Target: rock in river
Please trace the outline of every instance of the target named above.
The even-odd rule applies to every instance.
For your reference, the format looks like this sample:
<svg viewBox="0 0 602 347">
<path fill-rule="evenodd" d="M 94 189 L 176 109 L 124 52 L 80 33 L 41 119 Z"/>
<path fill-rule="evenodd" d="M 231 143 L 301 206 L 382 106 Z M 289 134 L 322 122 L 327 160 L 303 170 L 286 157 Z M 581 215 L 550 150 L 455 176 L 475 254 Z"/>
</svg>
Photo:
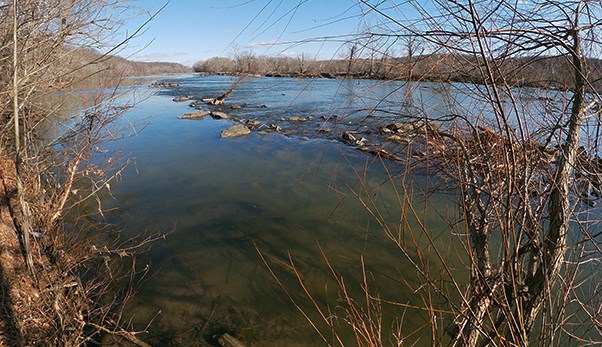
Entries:
<svg viewBox="0 0 602 347">
<path fill-rule="evenodd" d="M 356 145 L 363 146 L 367 140 L 364 138 L 357 138 L 349 131 L 345 131 L 342 135 L 343 141 L 348 144 L 352 145 Z"/>
<path fill-rule="evenodd" d="M 229 119 L 230 117 L 225 113 L 223 112 L 213 111 L 212 110 L 211 115 L 214 119 Z"/>
<path fill-rule="evenodd" d="M 190 100 L 190 97 L 188 96 L 184 96 L 180 97 L 177 97 L 172 100 L 175 102 L 182 102 Z"/>
<path fill-rule="evenodd" d="M 237 124 L 228 128 L 221 132 L 221 137 L 223 138 L 234 137 L 245 136 L 250 134 L 251 132 L 247 126 L 241 124 Z"/>
<path fill-rule="evenodd" d="M 206 111 L 197 111 L 195 112 L 187 113 L 181 116 L 180 118 L 183 119 L 202 119 L 204 118 L 212 112 Z"/>
</svg>

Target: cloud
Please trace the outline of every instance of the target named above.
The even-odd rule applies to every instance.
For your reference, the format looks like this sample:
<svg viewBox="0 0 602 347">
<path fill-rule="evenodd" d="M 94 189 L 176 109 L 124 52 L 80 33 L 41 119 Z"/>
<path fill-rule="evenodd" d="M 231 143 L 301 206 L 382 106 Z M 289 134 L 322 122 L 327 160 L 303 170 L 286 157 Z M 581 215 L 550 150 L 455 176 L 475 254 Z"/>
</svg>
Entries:
<svg viewBox="0 0 602 347">
<path fill-rule="evenodd" d="M 230 28 L 226 29 L 225 28 L 224 33 L 231 33 L 235 32 L 235 30 Z"/>
<path fill-rule="evenodd" d="M 281 44 L 281 42 L 277 40 L 272 40 L 268 41 L 264 41 L 254 42 L 244 47 L 247 48 L 255 48 L 260 47 L 271 46 Z"/>
</svg>

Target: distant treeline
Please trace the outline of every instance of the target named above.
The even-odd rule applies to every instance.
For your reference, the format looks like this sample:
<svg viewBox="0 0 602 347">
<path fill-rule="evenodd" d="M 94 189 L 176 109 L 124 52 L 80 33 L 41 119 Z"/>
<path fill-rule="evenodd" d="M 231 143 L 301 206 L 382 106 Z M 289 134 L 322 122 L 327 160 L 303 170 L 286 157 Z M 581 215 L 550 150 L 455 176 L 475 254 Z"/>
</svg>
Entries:
<svg viewBox="0 0 602 347">
<path fill-rule="evenodd" d="M 483 62 L 467 56 L 436 54 L 411 57 L 370 59 L 361 58 L 353 59 L 321 60 L 312 60 L 303 55 L 296 58 L 256 56 L 251 54 L 243 54 L 232 58 L 216 57 L 196 63 L 193 67 L 195 72 L 214 74 L 243 75 L 258 75 L 278 77 L 298 77 L 361 78 L 397 80 L 446 81 L 468 82 L 481 84 L 492 82 L 484 80 L 480 71 L 484 66 Z M 502 78 L 512 85 L 565 89 L 574 84 L 570 59 L 562 56 L 554 57 L 518 58 L 496 60 L 494 65 L 493 82 L 500 83 Z M 602 67 L 602 60 L 592 59 L 590 63 L 592 79 L 599 85 Z"/>
</svg>

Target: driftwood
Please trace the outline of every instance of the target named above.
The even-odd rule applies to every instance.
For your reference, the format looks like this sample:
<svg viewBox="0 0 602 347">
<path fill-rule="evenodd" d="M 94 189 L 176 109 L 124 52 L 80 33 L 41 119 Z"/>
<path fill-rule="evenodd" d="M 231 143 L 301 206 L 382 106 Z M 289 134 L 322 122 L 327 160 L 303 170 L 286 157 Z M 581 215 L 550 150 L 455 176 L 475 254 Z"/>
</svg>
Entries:
<svg viewBox="0 0 602 347">
<path fill-rule="evenodd" d="M 378 157 L 380 157 L 384 159 L 396 161 L 402 161 L 403 159 L 386 151 L 383 149 L 374 149 L 367 147 L 361 147 L 357 149 L 363 152 L 369 153 Z"/>
<path fill-rule="evenodd" d="M 229 97 L 238 85 L 242 82 L 243 78 L 242 77 L 238 79 L 231 85 L 231 86 L 228 91 L 221 95 L 216 98 L 213 98 L 203 99 L 203 102 L 205 102 L 210 105 L 223 105 L 225 99 Z"/>
<path fill-rule="evenodd" d="M 152 346 L 137 338 L 134 333 L 122 330 L 118 331 L 113 331 L 103 326 L 101 326 L 94 324 L 90 325 L 104 332 L 107 336 L 103 338 L 104 344 L 105 343 L 111 343 L 116 342 L 114 343 L 124 344 L 125 340 L 136 346 L 141 347 L 152 347 Z"/>
</svg>

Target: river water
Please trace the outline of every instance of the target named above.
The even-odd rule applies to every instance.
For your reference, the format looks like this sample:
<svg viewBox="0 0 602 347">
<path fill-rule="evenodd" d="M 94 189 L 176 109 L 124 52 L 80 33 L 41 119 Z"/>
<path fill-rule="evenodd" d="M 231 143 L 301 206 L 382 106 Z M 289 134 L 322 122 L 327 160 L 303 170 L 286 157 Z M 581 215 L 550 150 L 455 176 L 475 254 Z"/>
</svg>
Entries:
<svg viewBox="0 0 602 347">
<path fill-rule="evenodd" d="M 345 323 L 343 291 L 334 279 L 344 278 L 345 288 L 358 304 L 366 306 L 363 292 L 364 274 L 372 295 L 414 307 L 384 305 L 382 309 L 382 338 L 386 345 L 399 330 L 411 342 L 430 342 L 429 311 L 415 307 L 429 306 L 429 301 L 445 307 L 446 303 L 431 290 L 432 297 L 426 298 L 420 286 L 422 276 L 412 264 L 417 262 L 430 269 L 443 286 L 449 280 L 441 268 L 461 269 L 451 230 L 457 212 L 450 196 L 435 192 L 425 199 L 423 189 L 430 183 L 400 162 L 385 162 L 339 141 L 342 130 L 355 130 L 372 141 L 379 127 L 395 120 L 417 104 L 432 116 L 447 114 L 449 98 L 463 98 L 461 93 L 452 94 L 439 84 L 422 83 L 410 97 L 404 83 L 357 80 L 258 78 L 243 81 L 221 109 L 238 120 L 252 119 L 266 125 L 278 123 L 283 132 L 254 133 L 246 137 L 221 139 L 220 132 L 234 123 L 230 120 L 183 120 L 178 117 L 193 110 L 187 102 L 173 103 L 174 96 L 214 97 L 226 91 L 233 81 L 232 77 L 187 75 L 168 78 L 179 83 L 177 88 L 144 88 L 135 92 L 146 96 L 123 116 L 139 133 L 107 145 L 109 150 L 118 150 L 127 158 L 136 158 L 112 187 L 114 199 L 107 203 L 109 221 L 123 228 L 126 236 L 149 230 L 162 230 L 167 236 L 136 260 L 141 268 L 148 264 L 151 270 L 126 312 L 137 329 L 149 328 L 142 338 L 155 345 L 200 346 L 215 342 L 212 337 L 227 331 L 247 344 L 257 346 L 304 346 L 324 344 L 299 309 L 304 310 L 330 342 L 332 337 L 298 280 L 297 274 L 326 316 L 338 319 L 336 324 L 344 342 L 354 340 Z M 287 121 L 292 116 L 314 116 L 307 122 Z M 407 246 L 409 253 L 401 252 L 394 242 Z M 440 245 L 441 255 L 435 256 L 432 244 Z M 325 256 L 338 275 L 333 277 Z M 440 324 L 448 324 L 451 317 L 443 317 Z M 260 255 L 274 270 L 274 277 Z M 457 271 L 457 280 L 466 274 Z M 289 262 L 294 261 L 297 276 Z"/>
</svg>

